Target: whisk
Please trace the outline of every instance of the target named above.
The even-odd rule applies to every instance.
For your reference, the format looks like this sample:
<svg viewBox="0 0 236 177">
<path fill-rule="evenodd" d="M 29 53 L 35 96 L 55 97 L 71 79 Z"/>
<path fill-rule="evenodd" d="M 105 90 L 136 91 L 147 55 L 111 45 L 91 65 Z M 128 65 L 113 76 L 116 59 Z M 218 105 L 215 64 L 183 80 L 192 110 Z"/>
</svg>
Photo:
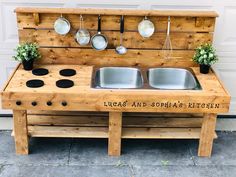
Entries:
<svg viewBox="0 0 236 177">
<path fill-rule="evenodd" d="M 168 17 L 167 32 L 165 42 L 162 49 L 163 51 L 163 53 L 164 59 L 168 59 L 171 58 L 172 52 L 172 45 L 170 37 L 170 22 L 171 24 L 170 16 Z"/>
</svg>

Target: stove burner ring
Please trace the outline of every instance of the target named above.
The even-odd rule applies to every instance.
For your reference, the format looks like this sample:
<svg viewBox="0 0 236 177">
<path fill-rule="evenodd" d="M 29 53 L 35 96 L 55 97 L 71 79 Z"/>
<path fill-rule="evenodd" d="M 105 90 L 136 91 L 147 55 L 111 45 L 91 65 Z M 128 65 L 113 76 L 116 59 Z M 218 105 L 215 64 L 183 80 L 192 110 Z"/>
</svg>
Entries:
<svg viewBox="0 0 236 177">
<path fill-rule="evenodd" d="M 76 75 L 76 70 L 72 69 L 63 69 L 61 70 L 60 70 L 59 74 L 62 76 L 67 76 L 67 77 Z"/>
<path fill-rule="evenodd" d="M 60 88 L 70 88 L 70 87 L 74 86 L 74 82 L 70 80 L 66 79 L 63 79 L 56 81 L 56 86 Z"/>
<path fill-rule="evenodd" d="M 33 69 L 32 72 L 33 75 L 40 76 L 47 75 L 49 73 L 48 69 L 42 68 L 35 68 L 37 69 Z"/>
<path fill-rule="evenodd" d="M 32 88 L 38 88 L 44 86 L 44 82 L 42 80 L 34 79 L 33 80 L 29 80 L 26 82 L 26 86 Z"/>
</svg>

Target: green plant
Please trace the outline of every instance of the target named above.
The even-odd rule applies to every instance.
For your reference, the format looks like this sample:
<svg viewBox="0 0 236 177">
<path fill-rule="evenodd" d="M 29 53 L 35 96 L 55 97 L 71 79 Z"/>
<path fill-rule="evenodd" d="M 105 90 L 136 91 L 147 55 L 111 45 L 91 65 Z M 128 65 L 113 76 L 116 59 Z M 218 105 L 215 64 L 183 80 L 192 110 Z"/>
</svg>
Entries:
<svg viewBox="0 0 236 177">
<path fill-rule="evenodd" d="M 22 62 L 25 60 L 28 61 L 30 60 L 39 59 L 41 56 L 38 49 L 39 48 L 37 44 L 35 43 L 22 43 L 24 44 L 19 44 L 15 50 L 16 51 L 16 55 L 12 57 L 17 61 Z"/>
<path fill-rule="evenodd" d="M 193 57 L 193 61 L 194 61 L 199 64 L 204 65 L 209 65 L 209 66 L 217 62 L 218 60 L 218 56 L 216 55 L 216 51 L 212 45 L 213 44 L 209 44 L 207 43 L 202 45 L 197 48 L 196 47 L 196 51 Z"/>
</svg>

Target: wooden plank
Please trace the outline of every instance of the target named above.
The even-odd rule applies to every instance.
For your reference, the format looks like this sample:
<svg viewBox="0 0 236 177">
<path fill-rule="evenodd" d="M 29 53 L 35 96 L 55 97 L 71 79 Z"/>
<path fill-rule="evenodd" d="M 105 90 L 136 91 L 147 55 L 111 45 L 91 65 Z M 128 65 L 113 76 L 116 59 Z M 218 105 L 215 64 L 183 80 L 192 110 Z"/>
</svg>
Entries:
<svg viewBox="0 0 236 177">
<path fill-rule="evenodd" d="M 122 131 L 122 138 L 125 139 L 199 139 L 200 135 L 200 128 L 123 128 Z M 215 133 L 214 135 L 215 139 L 217 136 Z"/>
<path fill-rule="evenodd" d="M 230 94 L 228 90 L 226 88 L 224 84 L 218 75 L 212 67 L 211 69 L 212 73 L 214 73 L 216 77 L 217 81 L 218 80 L 225 92 L 227 94 L 230 96 Z"/>
<path fill-rule="evenodd" d="M 215 24 L 215 18 L 205 17 L 200 17 L 197 19 L 202 21 L 201 25 L 196 25 L 196 17 L 171 17 L 171 33 L 174 32 L 213 32 Z M 53 25 L 56 20 L 61 14 L 40 14 L 40 24 L 35 25 L 34 20 L 32 14 L 17 14 L 17 18 L 18 28 L 22 29 L 24 28 L 47 29 L 53 29 Z M 102 23 L 101 21 L 102 31 L 110 30 L 115 31 L 113 30 L 119 31 L 120 25 L 120 16 L 111 15 L 113 16 L 102 16 Z M 143 17 L 133 16 L 125 16 L 125 22 L 124 31 L 137 31 L 138 24 L 143 20 Z M 156 32 L 163 32 L 167 30 L 167 17 L 148 17 L 154 24 Z M 86 28 L 91 31 L 91 30 L 96 31 L 97 29 L 97 16 L 91 15 L 83 15 L 85 29 Z M 79 15 L 64 15 L 70 22 L 73 31 L 79 29 Z"/>
<path fill-rule="evenodd" d="M 27 121 L 27 116 L 26 111 L 14 110 L 13 111 L 14 128 L 15 136 L 15 144 L 16 154 L 24 155 L 29 153 L 29 145 L 28 138 Z"/>
<path fill-rule="evenodd" d="M 43 47 L 47 46 L 56 47 L 72 47 L 87 48 L 91 48 L 91 43 L 85 46 L 81 46 L 74 40 L 74 36 L 76 32 L 74 31 L 65 36 L 59 35 L 53 30 L 43 30 L 25 29 L 23 30 L 19 30 L 19 38 L 21 42 L 36 42 L 39 46 Z M 162 49 L 166 38 L 166 33 L 156 33 L 150 38 L 142 38 L 138 32 L 125 32 L 123 35 L 123 44 L 126 48 L 131 49 Z M 194 49 L 200 45 L 204 43 L 212 43 L 213 35 L 212 33 L 171 33 L 172 49 Z M 108 43 L 108 48 L 112 49 L 116 48 L 116 46 L 120 45 L 120 33 L 117 31 L 107 31 L 102 34 L 107 35 Z M 90 36 L 93 36 L 97 31 L 92 31 Z M 46 35 L 49 38 L 45 38 Z"/>
<path fill-rule="evenodd" d="M 108 148 L 108 155 L 115 156 L 120 156 L 121 152 L 121 143 L 122 125 L 122 112 L 109 112 L 109 131 Z"/>
<path fill-rule="evenodd" d="M 152 95 L 148 94 L 140 94 L 140 98 L 137 98 L 139 94 L 137 92 L 134 94 L 129 96 L 123 93 L 118 94 L 112 94 L 110 95 L 105 93 L 97 94 L 98 98 L 95 96 L 96 94 L 91 94 L 85 95 L 81 93 L 76 94 L 62 93 L 58 94 L 54 99 L 52 94 L 47 94 L 37 93 L 31 94 L 22 92 L 20 93 L 12 93 L 12 98 L 9 98 L 8 94 L 4 92 L 2 103 L 3 108 L 13 108 L 21 110 L 29 109 L 34 110 L 47 110 L 82 111 L 115 111 L 138 112 L 174 112 L 179 113 L 183 112 L 190 113 L 197 113 L 201 112 L 206 113 L 220 113 L 227 112 L 229 108 L 229 104 L 230 100 L 227 96 L 216 96 L 212 95 L 206 96 L 206 93 L 202 93 L 203 95 L 194 94 L 191 96 L 188 95 L 191 93 L 182 94 L 182 96 L 179 94 L 175 95 L 177 96 L 167 95 L 167 92 L 161 96 L 157 93 Z M 124 107 L 110 107 L 103 104 L 110 101 L 122 103 L 128 99 L 128 105 Z M 163 106 L 159 106 L 162 102 L 163 105 L 168 99 L 171 105 L 175 104 L 175 100 L 179 101 L 183 107 L 177 107 L 172 106 L 167 109 L 167 108 Z M 145 103 L 148 107 L 135 107 L 131 105 L 134 101 Z M 51 107 L 47 106 L 46 103 L 47 99 L 51 99 L 55 103 Z M 61 100 L 66 100 L 68 104 L 66 107 L 61 104 Z M 22 102 L 21 106 L 16 105 L 16 101 L 20 99 Z M 32 100 L 36 100 L 38 106 L 32 106 Z M 153 106 L 151 105 L 156 103 L 158 106 Z M 28 96 L 32 96 L 32 98 L 25 98 Z M 24 93 L 24 98 L 22 98 L 22 93 Z M 158 100 L 158 102 L 155 101 Z"/>
<path fill-rule="evenodd" d="M 99 116 L 97 117 L 101 116 L 108 117 L 109 112 L 105 112 L 89 111 L 51 111 L 39 110 L 41 111 L 35 110 L 27 110 L 27 115 L 37 115 L 44 116 L 42 115 L 49 116 L 57 115 L 60 116 Z M 203 113 L 158 113 L 152 112 L 148 113 L 138 112 L 140 113 L 130 112 L 123 112 L 123 116 L 126 117 L 138 117 L 157 118 L 201 118 L 203 115 Z"/>
<path fill-rule="evenodd" d="M 28 115 L 27 117 L 28 121 L 28 125 L 43 125 L 64 126 L 71 126 L 82 127 L 86 126 L 93 127 L 101 127 L 108 126 L 108 116 L 99 116 L 93 115 L 83 116 L 77 115 L 79 116 L 64 116 L 56 115 L 58 116 L 36 115 Z M 193 127 L 197 128 L 201 127 L 202 119 L 203 118 L 194 118 L 190 117 L 184 118 L 176 118 L 172 117 L 170 118 L 166 117 L 166 118 L 151 117 L 143 116 L 145 117 L 127 116 L 123 116 L 123 127 Z"/>
<path fill-rule="evenodd" d="M 16 14 L 17 13 L 47 13 L 68 14 L 78 14 L 78 15 L 82 14 L 111 15 L 127 15 L 148 16 L 180 16 L 201 17 L 216 17 L 219 15 L 214 11 L 196 11 L 190 10 L 192 11 L 180 10 L 139 10 L 119 9 L 103 9 L 83 8 L 41 8 L 23 7 L 19 7 L 15 9 Z"/>
<path fill-rule="evenodd" d="M 40 18 L 38 13 L 33 13 L 34 22 L 37 27 L 40 22 Z"/>
<path fill-rule="evenodd" d="M 99 67 L 102 66 L 125 66 L 146 67 L 165 66 L 186 67 L 197 66 L 197 64 L 191 60 L 195 51 L 179 50 L 173 51 L 172 56 L 173 58 L 169 60 L 164 59 L 164 55 L 163 51 L 159 50 L 141 50 L 131 49 L 124 55 L 117 55 L 113 49 L 108 49 L 104 51 L 96 51 L 92 49 L 65 48 L 41 48 L 40 51 L 42 55 L 41 59 L 36 62 L 39 64 L 71 64 L 78 65 L 94 65 Z"/>
<path fill-rule="evenodd" d="M 3 91 L 5 91 L 5 90 L 13 77 L 18 68 L 19 68 L 20 64 L 18 64 L 14 70 L 10 75 L 8 78 L 8 80 L 6 81 L 4 86 L 2 88 L 1 93 L 2 95 Z"/>
<path fill-rule="evenodd" d="M 104 127 L 68 127 L 50 126 L 28 126 L 28 130 L 29 136 L 34 137 L 54 137 L 65 138 L 69 137 L 80 138 L 108 138 L 108 128 Z"/>
<path fill-rule="evenodd" d="M 27 115 L 37 115 L 42 116 L 40 115 L 51 116 L 55 115 L 66 116 L 91 116 L 89 115 L 94 116 L 107 116 L 108 118 L 108 112 L 104 112 L 88 111 L 51 111 L 53 110 L 49 111 L 41 110 L 40 111 L 36 110 L 27 110 Z"/>
<path fill-rule="evenodd" d="M 29 126 L 28 128 L 29 132 L 29 136 L 34 137 L 56 137 L 63 138 L 67 137 L 84 138 L 108 138 L 108 128 L 106 127 L 70 127 L 48 126 Z M 123 128 L 122 137 L 124 139 L 141 139 L 145 138 L 150 139 L 199 139 L 200 137 L 200 128 Z M 217 136 L 214 132 L 214 138 L 217 138 Z"/>
<path fill-rule="evenodd" d="M 217 115 L 215 114 L 205 114 L 203 118 L 202 126 L 201 131 L 199 143 L 198 154 L 198 156 L 206 157 L 210 157 L 211 155 L 213 143 L 215 130 L 216 122 Z"/>
</svg>

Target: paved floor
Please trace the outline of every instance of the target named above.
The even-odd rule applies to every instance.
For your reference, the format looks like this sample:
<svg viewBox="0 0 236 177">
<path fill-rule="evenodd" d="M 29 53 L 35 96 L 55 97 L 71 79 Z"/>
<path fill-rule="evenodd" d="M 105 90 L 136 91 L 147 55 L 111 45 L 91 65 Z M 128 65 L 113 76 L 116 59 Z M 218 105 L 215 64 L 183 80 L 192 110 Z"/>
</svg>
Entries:
<svg viewBox="0 0 236 177">
<path fill-rule="evenodd" d="M 27 156 L 17 156 L 14 152 L 14 143 L 9 131 L 0 131 L 0 177 L 236 177 L 236 132 L 218 132 L 219 138 L 215 141 L 213 153 L 211 158 L 197 158 L 197 152 L 198 142 L 195 140 L 124 140 L 122 144 L 122 157 L 109 157 L 107 154 L 107 140 L 103 139 L 80 139 L 32 138 L 30 142 L 30 148 L 31 154 Z"/>
</svg>

